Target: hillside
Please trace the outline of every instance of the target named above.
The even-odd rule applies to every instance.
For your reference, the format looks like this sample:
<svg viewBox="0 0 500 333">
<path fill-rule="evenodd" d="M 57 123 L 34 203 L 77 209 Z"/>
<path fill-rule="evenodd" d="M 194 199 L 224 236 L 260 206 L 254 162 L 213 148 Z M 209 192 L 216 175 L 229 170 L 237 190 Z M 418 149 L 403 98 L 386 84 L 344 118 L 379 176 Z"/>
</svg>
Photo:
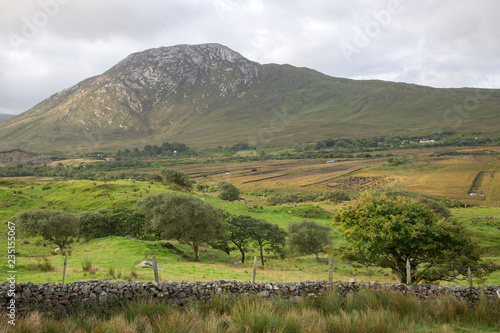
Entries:
<svg viewBox="0 0 500 333">
<path fill-rule="evenodd" d="M 180 45 L 148 50 L 130 55 L 103 74 L 87 79 L 52 96 L 20 115 L 0 123 L 0 150 L 19 148 L 37 151 L 55 149 L 71 151 L 90 148 L 123 148 L 167 141 L 177 141 L 196 146 L 217 146 L 245 141 L 262 145 L 281 145 L 339 136 L 362 137 L 400 133 L 423 134 L 450 129 L 459 131 L 496 130 L 500 125 L 500 90 L 440 89 L 401 83 L 378 81 L 360 81 L 330 77 L 310 69 L 284 65 L 269 64 L 263 65 L 251 61 L 227 47 L 217 44 L 198 45 Z"/>
</svg>

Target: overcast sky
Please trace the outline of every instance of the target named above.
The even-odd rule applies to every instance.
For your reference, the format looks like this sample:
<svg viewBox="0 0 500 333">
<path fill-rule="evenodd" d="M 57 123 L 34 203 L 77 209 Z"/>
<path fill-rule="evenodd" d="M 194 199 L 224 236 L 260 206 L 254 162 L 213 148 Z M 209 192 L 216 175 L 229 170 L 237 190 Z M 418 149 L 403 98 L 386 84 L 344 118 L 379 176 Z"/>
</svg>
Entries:
<svg viewBox="0 0 500 333">
<path fill-rule="evenodd" d="M 0 7 L 0 113 L 21 113 L 51 95 L 88 77 L 100 74 L 131 53 L 162 46 L 216 42 L 229 47 L 251 60 L 261 63 L 291 64 L 300 67 L 309 67 L 332 76 L 359 79 L 377 79 L 405 82 L 436 87 L 463 87 L 500 88 L 500 0 L 240 0 L 20 0 L 14 1 L 2 0 Z"/>
</svg>

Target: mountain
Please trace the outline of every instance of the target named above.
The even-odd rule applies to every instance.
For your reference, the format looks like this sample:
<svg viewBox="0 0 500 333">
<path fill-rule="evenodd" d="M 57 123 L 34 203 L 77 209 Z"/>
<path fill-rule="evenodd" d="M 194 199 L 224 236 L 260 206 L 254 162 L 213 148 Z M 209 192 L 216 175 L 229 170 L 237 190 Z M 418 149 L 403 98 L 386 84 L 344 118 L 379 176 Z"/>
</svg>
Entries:
<svg viewBox="0 0 500 333">
<path fill-rule="evenodd" d="M 0 112 L 0 122 L 2 122 L 11 118 L 15 116 L 16 115 L 8 114 L 1 114 Z"/>
<path fill-rule="evenodd" d="M 496 130 L 500 124 L 500 90 L 456 89 L 440 89 L 401 83 L 378 81 L 362 81 L 331 77 L 307 68 L 273 64 L 261 65 L 222 45 L 216 44 L 165 46 L 132 54 L 101 75 L 89 78 L 50 97 L 20 115 L 0 123 L 0 150 L 19 148 L 35 151 L 52 149 L 69 150 L 107 148 L 112 149 L 173 141 L 199 146 L 231 145 L 243 141 L 265 145 L 277 145 L 343 136 L 364 137 L 394 133 L 419 134 L 452 129 L 457 131 Z"/>
</svg>

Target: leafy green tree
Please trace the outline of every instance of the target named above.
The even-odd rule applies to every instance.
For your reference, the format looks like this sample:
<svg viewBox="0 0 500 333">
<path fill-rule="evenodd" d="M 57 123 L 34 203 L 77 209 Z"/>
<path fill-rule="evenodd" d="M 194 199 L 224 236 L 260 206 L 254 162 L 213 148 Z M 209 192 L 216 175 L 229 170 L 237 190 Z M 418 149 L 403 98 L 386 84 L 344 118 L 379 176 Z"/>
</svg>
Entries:
<svg viewBox="0 0 500 333">
<path fill-rule="evenodd" d="M 112 233 L 116 228 L 116 226 L 110 225 L 108 223 L 108 216 L 111 210 L 105 209 L 101 209 L 96 211 L 88 211 L 79 213 L 77 217 L 79 221 L 80 229 L 80 236 L 88 240 L 105 237 L 112 235 Z"/>
<path fill-rule="evenodd" d="M 112 210 L 103 209 L 92 211 L 81 212 L 78 216 L 80 227 L 80 235 L 87 240 L 106 237 L 113 235 L 116 236 L 130 236 L 139 239 L 155 239 L 155 235 L 146 222 L 144 214 L 134 209 L 116 208 Z"/>
<path fill-rule="evenodd" d="M 219 182 L 218 186 L 219 194 L 219 198 L 223 200 L 229 201 L 233 201 L 240 200 L 240 192 L 238 188 L 232 184 L 228 182 Z"/>
<path fill-rule="evenodd" d="M 163 193 L 154 194 L 141 198 L 137 203 L 137 207 L 150 219 L 153 230 L 160 232 L 164 237 L 170 239 L 172 238 L 191 245 L 195 254 L 195 261 L 200 261 L 199 248 L 202 244 L 211 242 L 224 237 L 224 228 L 222 212 L 203 200 L 196 196 L 180 192 L 165 192 Z"/>
<path fill-rule="evenodd" d="M 231 147 L 231 152 L 234 152 L 232 153 L 242 150 L 246 150 L 250 148 L 248 144 L 249 143 L 243 142 L 239 142 L 241 143 L 236 144 Z"/>
<path fill-rule="evenodd" d="M 228 237 L 228 240 L 232 242 L 241 253 L 241 260 L 243 264 L 245 261 L 245 253 L 252 238 L 252 229 L 259 225 L 259 220 L 247 215 L 231 215 L 225 220 L 227 224 L 226 228 Z"/>
<path fill-rule="evenodd" d="M 43 237 L 43 239 L 56 245 L 60 248 L 62 254 L 65 246 L 71 244 L 79 232 L 79 227 L 78 220 L 74 215 L 64 212 L 48 210 L 42 210 L 37 209 L 18 213 L 13 219 L 21 233 L 27 236 L 35 236 L 39 235 Z"/>
<path fill-rule="evenodd" d="M 188 175 L 181 171 L 175 169 L 167 168 L 161 168 L 160 173 L 166 183 L 174 184 L 179 186 L 184 189 L 189 190 L 193 187 L 193 182 L 189 179 Z"/>
<path fill-rule="evenodd" d="M 275 225 L 263 220 L 256 219 L 253 227 L 249 231 L 250 236 L 255 243 L 259 249 L 262 266 L 264 266 L 264 257 L 263 252 L 265 247 L 269 251 L 271 251 L 283 257 L 284 253 L 284 247 L 286 242 L 286 238 L 287 234 L 285 230 Z"/>
<path fill-rule="evenodd" d="M 299 223 L 295 222 L 291 222 L 288 227 L 288 243 L 291 248 L 296 250 L 302 254 L 310 254 L 312 253 L 316 255 L 316 259 L 320 259 L 318 256 L 325 246 L 331 245 L 331 238 L 330 234 L 331 228 L 319 224 L 311 220 L 304 220 Z"/>
<path fill-rule="evenodd" d="M 128 236 L 139 239 L 151 239 L 152 235 L 148 231 L 148 227 L 146 223 L 144 214 L 134 209 L 116 208 L 109 212 L 107 216 L 107 221 L 108 225 L 116 227 L 116 229 L 111 231 L 113 235 L 118 236 Z"/>
<path fill-rule="evenodd" d="M 350 245 L 331 252 L 341 258 L 363 264 L 389 268 L 398 278 L 400 282 L 407 282 L 406 265 L 407 259 L 411 267 L 411 281 L 416 283 L 422 280 L 433 281 L 441 280 L 452 281 L 461 276 L 466 276 L 467 268 L 471 267 L 477 277 L 487 274 L 499 267 L 490 261 L 480 260 L 481 249 L 468 230 L 457 222 L 452 220 L 440 219 L 435 212 L 417 199 L 406 197 L 390 197 L 385 194 L 375 195 L 365 193 L 356 200 L 338 210 L 332 224 L 340 229 L 340 234 Z"/>
<path fill-rule="evenodd" d="M 438 217 L 443 218 L 447 218 L 451 217 L 451 212 L 442 204 L 438 201 L 429 197 L 416 193 L 408 191 L 390 191 L 386 193 L 387 195 L 394 198 L 400 196 L 404 196 L 417 199 L 424 204 L 435 213 Z"/>
</svg>

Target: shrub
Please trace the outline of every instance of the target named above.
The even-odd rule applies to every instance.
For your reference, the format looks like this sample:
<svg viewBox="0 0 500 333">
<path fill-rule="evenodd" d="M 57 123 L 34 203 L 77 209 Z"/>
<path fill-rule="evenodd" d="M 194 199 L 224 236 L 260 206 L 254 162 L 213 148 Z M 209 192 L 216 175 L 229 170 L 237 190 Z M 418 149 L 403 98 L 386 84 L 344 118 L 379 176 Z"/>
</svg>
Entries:
<svg viewBox="0 0 500 333">
<path fill-rule="evenodd" d="M 410 162 L 409 160 L 404 157 L 395 157 L 393 158 L 389 158 L 388 161 L 389 166 L 396 166 L 406 164 Z"/>
<path fill-rule="evenodd" d="M 270 206 L 276 206 L 276 205 L 284 203 L 284 200 L 277 196 L 271 195 L 266 198 L 266 204 Z"/>
<path fill-rule="evenodd" d="M 85 271 L 89 271 L 92 266 L 92 261 L 89 259 L 85 259 L 82 263 L 82 269 Z"/>
<path fill-rule="evenodd" d="M 238 188 L 232 184 L 228 182 L 220 182 L 218 186 L 219 194 L 219 198 L 223 200 L 230 201 L 240 200 L 240 192 Z"/>
<path fill-rule="evenodd" d="M 115 269 L 113 268 L 109 268 L 108 271 L 108 276 L 113 279 L 115 279 Z"/>
<path fill-rule="evenodd" d="M 166 183 L 174 184 L 179 186 L 182 188 L 189 190 L 193 187 L 193 182 L 189 179 L 188 175 L 181 171 L 173 169 L 168 168 L 164 168 L 160 170 L 161 175 Z"/>
<path fill-rule="evenodd" d="M 44 272 L 50 272 L 55 270 L 55 266 L 50 263 L 47 259 L 43 259 L 45 260 L 41 263 L 38 263 L 38 268 Z"/>
</svg>

